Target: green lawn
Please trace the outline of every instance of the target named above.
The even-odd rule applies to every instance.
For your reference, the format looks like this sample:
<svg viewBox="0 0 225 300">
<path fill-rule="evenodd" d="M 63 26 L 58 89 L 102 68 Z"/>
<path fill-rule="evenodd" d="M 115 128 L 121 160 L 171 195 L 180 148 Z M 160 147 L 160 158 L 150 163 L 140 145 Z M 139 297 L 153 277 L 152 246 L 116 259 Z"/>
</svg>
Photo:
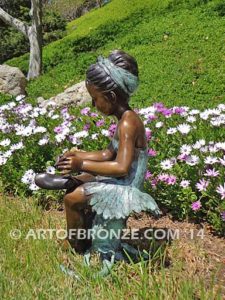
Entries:
<svg viewBox="0 0 225 300">
<path fill-rule="evenodd" d="M 0 253 L 0 299 L 99 299 L 164 299 L 202 299 L 222 299 L 212 276 L 211 283 L 204 280 L 205 273 L 197 271 L 191 279 L 193 266 L 185 265 L 182 261 L 182 251 L 177 246 L 176 241 L 170 248 L 172 255 L 172 261 L 169 267 L 165 267 L 160 261 L 164 261 L 166 250 L 152 260 L 146 266 L 143 262 L 136 264 L 129 264 L 119 263 L 113 270 L 112 275 L 105 278 L 93 278 L 89 270 L 82 266 L 82 257 L 68 252 L 63 252 L 57 243 L 56 238 L 50 239 L 43 239 L 25 238 L 30 230 L 65 228 L 65 217 L 62 212 L 50 211 L 46 212 L 32 203 L 32 199 L 15 199 L 3 197 L 0 200 L 0 232 L 1 236 Z M 63 274 L 59 267 L 62 263 L 76 270 L 82 281 L 75 280 Z M 18 228 L 21 232 L 21 238 L 16 240 L 10 237 L 10 232 Z M 195 251 L 198 251 L 198 262 L 202 260 L 202 252 L 196 247 Z M 97 271 L 97 265 L 92 269 Z M 190 248 L 189 253 L 194 250 Z"/>
<path fill-rule="evenodd" d="M 194 107 L 212 107 L 216 104 L 224 102 L 225 78 L 225 56 L 224 36 L 225 20 L 223 13 L 223 1 L 216 0 L 212 1 L 188 0 L 179 1 L 157 0 L 115 0 L 100 9 L 96 9 L 76 20 L 68 24 L 68 35 L 64 38 L 45 47 L 43 56 L 44 64 L 44 74 L 28 84 L 28 95 L 34 99 L 38 96 L 47 98 L 62 91 L 67 87 L 85 78 L 86 68 L 93 62 L 99 54 L 107 55 L 110 50 L 118 48 L 123 49 L 135 56 L 139 64 L 140 72 L 140 88 L 133 98 L 133 106 L 143 107 L 155 101 L 162 101 L 168 105 L 188 105 Z M 28 55 L 6 62 L 19 67 L 26 73 L 28 64 Z"/>
</svg>

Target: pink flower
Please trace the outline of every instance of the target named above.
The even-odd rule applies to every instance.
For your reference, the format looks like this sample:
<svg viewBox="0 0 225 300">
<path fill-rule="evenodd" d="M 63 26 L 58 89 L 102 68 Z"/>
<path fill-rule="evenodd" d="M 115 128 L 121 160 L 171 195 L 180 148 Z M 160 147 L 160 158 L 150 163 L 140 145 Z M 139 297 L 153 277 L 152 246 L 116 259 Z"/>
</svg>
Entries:
<svg viewBox="0 0 225 300">
<path fill-rule="evenodd" d="M 193 202 L 191 205 L 192 210 L 195 211 L 199 210 L 201 207 L 202 206 L 200 200 Z"/>
<path fill-rule="evenodd" d="M 151 180 L 151 185 L 153 189 L 157 189 L 156 188 L 158 182 L 158 179 L 156 178 L 155 178 Z"/>
<path fill-rule="evenodd" d="M 113 137 L 115 133 L 117 126 L 118 125 L 114 123 L 110 125 L 109 129 L 110 137 Z"/>
<path fill-rule="evenodd" d="M 148 156 L 155 157 L 157 154 L 157 152 L 153 149 L 149 149 L 148 152 Z"/>
<path fill-rule="evenodd" d="M 83 115 L 88 115 L 89 110 L 90 112 L 90 107 L 86 107 L 82 109 L 80 113 Z"/>
<path fill-rule="evenodd" d="M 187 160 L 189 156 L 186 154 L 183 153 L 181 154 L 176 158 L 181 161 L 186 161 Z"/>
<path fill-rule="evenodd" d="M 204 179 L 202 179 L 196 184 L 196 188 L 200 191 L 206 191 L 207 188 L 209 184 L 209 181 Z"/>
<path fill-rule="evenodd" d="M 90 115 L 92 117 L 97 117 L 99 115 L 97 113 L 91 112 Z"/>
<path fill-rule="evenodd" d="M 163 103 L 159 102 L 160 103 L 154 103 L 154 106 L 158 112 L 160 112 L 165 108 Z"/>
<path fill-rule="evenodd" d="M 176 176 L 172 175 L 170 175 L 167 180 L 167 184 L 170 185 L 174 185 L 176 182 Z"/>
<path fill-rule="evenodd" d="M 66 106 L 65 108 L 61 109 L 61 114 L 67 114 L 68 112 L 68 108 Z"/>
<path fill-rule="evenodd" d="M 54 128 L 54 132 L 58 134 L 58 133 L 62 133 L 63 129 L 63 127 L 61 126 L 56 127 Z"/>
<path fill-rule="evenodd" d="M 223 186 L 221 185 L 218 186 L 216 190 L 218 194 L 219 193 L 221 195 L 221 199 L 225 199 L 225 182 Z"/>
<path fill-rule="evenodd" d="M 173 113 L 172 109 L 169 109 L 165 108 L 161 110 L 161 113 L 166 117 L 170 117 Z"/>
<path fill-rule="evenodd" d="M 152 114 L 148 116 L 147 119 L 149 121 L 151 121 L 157 119 L 157 116 L 156 115 L 152 115 Z"/>
<path fill-rule="evenodd" d="M 219 175 L 219 171 L 218 171 L 213 168 L 214 169 L 207 169 L 204 175 L 210 177 L 217 177 Z"/>
<path fill-rule="evenodd" d="M 221 214 L 221 218 L 225 223 L 225 212 L 224 210 Z"/>
<path fill-rule="evenodd" d="M 158 175 L 158 180 L 163 182 L 166 183 L 169 177 L 169 174 L 163 173 Z"/>
<path fill-rule="evenodd" d="M 146 180 L 152 177 L 152 175 L 150 171 L 148 169 L 145 175 L 145 180 Z"/>
<path fill-rule="evenodd" d="M 176 109 L 175 107 L 175 113 L 180 115 L 181 114 L 185 112 L 185 109 L 181 107 L 177 107 Z"/>
<path fill-rule="evenodd" d="M 147 127 L 145 132 L 146 136 L 148 142 L 151 138 L 152 131 L 148 128 Z"/>
<path fill-rule="evenodd" d="M 89 130 L 91 125 L 89 124 L 91 123 L 86 123 L 83 128 L 83 130 L 89 131 L 87 130 Z"/>
<path fill-rule="evenodd" d="M 96 122 L 96 126 L 99 127 L 103 125 L 105 123 L 103 119 L 101 120 L 100 120 Z"/>
</svg>

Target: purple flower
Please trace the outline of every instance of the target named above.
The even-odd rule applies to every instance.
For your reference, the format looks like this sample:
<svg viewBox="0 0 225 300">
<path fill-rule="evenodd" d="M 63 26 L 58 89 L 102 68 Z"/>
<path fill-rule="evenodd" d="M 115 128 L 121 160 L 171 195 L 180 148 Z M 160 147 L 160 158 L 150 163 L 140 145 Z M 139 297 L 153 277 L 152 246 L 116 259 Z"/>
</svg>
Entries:
<svg viewBox="0 0 225 300">
<path fill-rule="evenodd" d="M 166 117 L 170 117 L 173 113 L 172 109 L 169 109 L 165 108 L 161 110 L 161 113 Z"/>
<path fill-rule="evenodd" d="M 164 109 L 164 104 L 160 102 L 158 103 L 154 103 L 154 105 L 153 105 L 156 109 L 159 113 L 160 112 Z"/>
<path fill-rule="evenodd" d="M 56 127 L 54 128 L 54 132 L 58 134 L 58 133 L 62 133 L 63 129 L 63 127 L 61 126 Z"/>
<path fill-rule="evenodd" d="M 154 149 L 149 149 L 148 152 L 148 156 L 153 157 L 154 157 L 158 154 L 157 153 Z"/>
<path fill-rule="evenodd" d="M 68 110 L 68 108 L 66 107 L 62 109 L 61 110 L 61 114 L 67 114 Z"/>
<path fill-rule="evenodd" d="M 210 177 L 217 177 L 219 175 L 219 171 L 218 171 L 213 168 L 214 169 L 207 169 L 204 175 Z"/>
<path fill-rule="evenodd" d="M 176 176 L 172 175 L 170 175 L 167 180 L 167 184 L 170 185 L 174 185 L 176 182 Z"/>
<path fill-rule="evenodd" d="M 181 107 L 177 107 L 176 109 L 175 107 L 175 113 L 180 115 L 181 114 L 185 112 L 185 109 Z"/>
<path fill-rule="evenodd" d="M 225 223 L 225 211 L 224 211 L 222 212 L 221 213 L 221 218 Z"/>
<path fill-rule="evenodd" d="M 150 171 L 148 169 L 145 175 L 145 180 L 150 179 L 148 178 L 152 177 L 152 175 Z"/>
<path fill-rule="evenodd" d="M 166 183 L 169 177 L 169 174 L 163 173 L 158 175 L 158 180 Z"/>
<path fill-rule="evenodd" d="M 151 181 L 151 185 L 153 189 L 157 189 L 156 188 L 158 182 L 158 179 L 157 178 L 153 178 Z"/>
<path fill-rule="evenodd" d="M 90 115 L 92 117 L 97 117 L 99 115 L 97 113 L 91 112 Z"/>
<path fill-rule="evenodd" d="M 207 188 L 209 184 L 209 181 L 204 179 L 202 179 L 196 184 L 196 188 L 200 191 L 206 191 Z"/>
<path fill-rule="evenodd" d="M 114 124 L 111 124 L 109 128 L 110 136 L 111 137 L 113 137 L 117 127 L 117 124 L 113 123 Z"/>
<path fill-rule="evenodd" d="M 91 123 L 86 123 L 83 128 L 83 130 L 89 131 L 87 130 L 89 130 L 91 125 L 89 124 Z"/>
<path fill-rule="evenodd" d="M 148 128 L 147 127 L 145 132 L 146 136 L 148 142 L 151 138 L 152 131 Z"/>
<path fill-rule="evenodd" d="M 88 115 L 89 111 L 90 111 L 90 107 L 86 107 L 82 109 L 80 113 L 83 115 Z"/>
<path fill-rule="evenodd" d="M 216 190 L 218 194 L 219 193 L 221 195 L 221 199 L 225 199 L 225 182 L 223 186 L 221 185 L 218 186 Z"/>
<path fill-rule="evenodd" d="M 190 181 L 188 180 L 183 180 L 180 182 L 180 186 L 184 188 L 188 187 L 190 185 Z"/>
<path fill-rule="evenodd" d="M 193 202 L 191 205 L 192 210 L 195 211 L 199 210 L 201 207 L 202 206 L 200 200 Z"/>
<path fill-rule="evenodd" d="M 100 120 L 96 122 L 96 126 L 99 127 L 103 125 L 105 123 L 103 119 L 101 120 Z"/>
<path fill-rule="evenodd" d="M 187 160 L 189 156 L 183 153 L 181 154 L 176 158 L 181 161 L 186 161 Z"/>
<path fill-rule="evenodd" d="M 148 116 L 147 119 L 148 121 L 152 121 L 157 119 L 157 116 L 156 115 L 152 115 L 152 114 Z"/>
</svg>

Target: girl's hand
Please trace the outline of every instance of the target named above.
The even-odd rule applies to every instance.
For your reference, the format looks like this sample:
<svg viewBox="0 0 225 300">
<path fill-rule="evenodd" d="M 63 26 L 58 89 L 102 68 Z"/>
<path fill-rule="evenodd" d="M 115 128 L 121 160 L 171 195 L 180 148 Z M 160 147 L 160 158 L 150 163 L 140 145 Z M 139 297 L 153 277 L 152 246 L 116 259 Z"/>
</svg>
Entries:
<svg viewBox="0 0 225 300">
<path fill-rule="evenodd" d="M 72 150 L 67 151 L 59 157 L 62 158 L 60 159 L 71 156 L 76 156 L 76 152 L 84 152 L 86 151 L 76 148 L 78 147 L 74 147 L 72 148 L 70 149 Z"/>
<path fill-rule="evenodd" d="M 75 156 L 71 156 L 62 158 L 61 159 L 56 165 L 56 167 L 60 170 L 62 174 L 67 174 L 73 171 L 80 171 L 83 163 L 83 160 Z"/>
</svg>

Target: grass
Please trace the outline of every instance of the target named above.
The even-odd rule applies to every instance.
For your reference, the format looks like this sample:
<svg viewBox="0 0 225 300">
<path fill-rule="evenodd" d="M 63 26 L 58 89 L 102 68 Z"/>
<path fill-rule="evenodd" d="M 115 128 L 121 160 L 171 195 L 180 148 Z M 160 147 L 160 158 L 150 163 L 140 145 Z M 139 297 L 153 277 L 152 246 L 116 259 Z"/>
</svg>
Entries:
<svg viewBox="0 0 225 300">
<path fill-rule="evenodd" d="M 25 239 L 30 229 L 34 230 L 51 228 L 55 229 L 65 228 L 65 218 L 63 214 L 52 211 L 48 212 L 40 208 L 34 203 L 32 199 L 17 199 L 7 198 L 3 196 L 0 200 L 0 216 L 1 224 L 0 231 L 2 239 L 0 249 L 0 299 L 119 299 L 203 299 L 222 299 L 218 289 L 214 284 L 214 279 L 212 273 L 211 283 L 204 281 L 204 274 L 197 274 L 190 278 L 188 269 L 184 265 L 181 258 L 181 252 L 175 243 L 171 246 L 172 260 L 170 267 L 164 267 L 162 263 L 165 257 L 166 250 L 159 255 L 157 260 L 150 260 L 148 264 L 141 262 L 137 264 L 117 264 L 113 270 L 112 275 L 102 279 L 92 277 L 91 272 L 82 265 L 82 258 L 78 255 L 73 255 L 72 252 L 65 253 L 59 246 L 54 235 L 53 239 L 35 239 L 31 238 Z M 82 279 L 80 282 L 64 275 L 58 266 L 62 263 L 75 269 Z M 10 233 L 12 229 L 17 229 L 21 230 L 21 238 L 17 240 L 11 238 Z M 198 252 L 198 260 L 200 260 L 202 255 L 200 251 L 196 249 Z M 92 269 L 97 271 L 97 265 Z"/>
<path fill-rule="evenodd" d="M 216 0 L 212 1 L 188 0 L 183 1 L 167 0 L 159 1 L 113 0 L 107 5 L 100 9 L 96 9 L 67 25 L 68 36 L 45 47 L 43 55 L 44 67 L 44 73 L 36 80 L 29 82 L 27 90 L 30 97 L 34 98 L 41 96 L 46 99 L 62 91 L 67 87 L 84 79 L 86 68 L 93 62 L 99 54 L 107 55 L 110 50 L 118 48 L 123 49 L 135 56 L 138 62 L 140 71 L 140 86 L 138 91 L 132 98 L 133 105 L 137 107 L 143 107 L 155 101 L 162 101 L 168 105 L 187 105 L 200 108 L 212 107 L 225 101 L 224 91 L 225 87 L 224 75 L 225 71 L 224 56 L 224 42 L 223 38 L 225 19 L 217 10 L 221 1 Z M 11 65 L 20 67 L 26 73 L 28 65 L 28 56 L 13 59 L 7 62 Z"/>
</svg>

